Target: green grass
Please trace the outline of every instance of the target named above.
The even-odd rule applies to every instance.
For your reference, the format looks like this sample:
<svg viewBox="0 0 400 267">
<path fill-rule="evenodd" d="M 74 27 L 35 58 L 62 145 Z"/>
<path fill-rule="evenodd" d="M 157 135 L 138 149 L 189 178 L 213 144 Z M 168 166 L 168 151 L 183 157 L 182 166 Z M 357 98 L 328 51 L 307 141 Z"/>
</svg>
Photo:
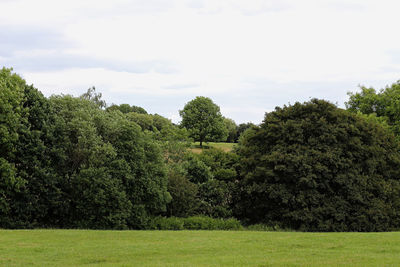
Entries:
<svg viewBox="0 0 400 267">
<path fill-rule="evenodd" d="M 204 142 L 203 145 L 203 149 L 207 149 L 211 147 L 220 149 L 226 152 L 229 152 L 233 150 L 233 147 L 237 144 L 233 143 L 214 142 Z M 201 153 L 202 151 L 202 149 L 200 147 L 200 143 L 198 142 L 194 142 L 192 147 L 191 150 L 196 153 Z"/>
<path fill-rule="evenodd" d="M 341 266 L 400 266 L 400 232 L 378 233 L 315 233 L 281 232 L 229 231 L 97 231 L 75 230 L 0 230 L 0 266 L 78 266 L 82 265 L 91 266 Z"/>
</svg>

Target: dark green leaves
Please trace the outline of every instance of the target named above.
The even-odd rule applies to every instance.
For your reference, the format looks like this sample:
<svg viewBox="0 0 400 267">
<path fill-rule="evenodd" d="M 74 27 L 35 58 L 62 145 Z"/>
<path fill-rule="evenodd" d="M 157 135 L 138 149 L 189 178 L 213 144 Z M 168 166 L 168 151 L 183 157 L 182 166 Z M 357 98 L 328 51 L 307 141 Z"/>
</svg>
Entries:
<svg viewBox="0 0 400 267">
<path fill-rule="evenodd" d="M 398 187 L 400 163 L 399 147 L 392 134 L 378 124 L 338 108 L 327 102 L 315 99 L 303 104 L 297 103 L 266 114 L 264 121 L 259 128 L 254 128 L 246 133 L 240 143 L 239 153 L 241 157 L 241 186 L 242 190 L 237 212 L 239 216 L 254 223 L 262 222 L 273 224 L 277 223 L 284 227 L 310 231 L 378 231 L 387 230 L 397 226 L 399 218 L 395 211 L 400 208 L 392 206 L 399 201 L 388 189 L 392 186 Z"/>
</svg>

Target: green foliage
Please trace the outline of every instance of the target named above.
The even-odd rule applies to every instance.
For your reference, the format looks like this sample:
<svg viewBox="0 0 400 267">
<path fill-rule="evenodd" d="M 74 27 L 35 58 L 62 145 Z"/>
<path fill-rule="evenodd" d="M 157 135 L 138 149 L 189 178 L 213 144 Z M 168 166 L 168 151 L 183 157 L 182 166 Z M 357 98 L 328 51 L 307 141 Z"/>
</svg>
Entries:
<svg viewBox="0 0 400 267">
<path fill-rule="evenodd" d="M 307 231 L 386 231 L 400 226 L 400 219 L 398 211 L 400 207 L 399 195 L 400 189 L 399 179 L 400 161 L 399 146 L 393 135 L 378 124 L 340 109 L 327 102 L 315 99 L 303 104 L 297 103 L 292 106 L 277 109 L 273 112 L 267 113 L 260 127 L 249 130 L 241 140 L 239 150 L 241 165 L 240 198 L 237 203 L 236 214 L 251 223 L 265 223 L 269 225 L 277 224 L 282 227 Z"/>
<path fill-rule="evenodd" d="M 211 149 L 204 150 L 201 154 L 197 155 L 197 158 L 208 166 L 209 166 L 214 178 L 218 180 L 229 181 L 234 181 L 237 175 L 236 170 L 239 159 L 238 155 L 234 153 L 228 153 L 223 151 L 219 149 L 215 149 L 211 148 Z"/>
<path fill-rule="evenodd" d="M 10 69 L 4 68 L 0 70 L 0 164 L 1 176 L 0 195 L 2 195 L 0 206 L 0 211 L 4 210 L 6 207 L 5 199 L 7 199 L 5 195 L 9 188 L 13 188 L 17 189 L 23 182 L 20 178 L 16 176 L 15 161 L 16 160 L 15 155 L 19 138 L 19 133 L 26 130 L 27 114 L 27 110 L 23 105 L 25 100 L 24 95 L 25 81 L 15 74 L 12 73 Z"/>
<path fill-rule="evenodd" d="M 184 222 L 183 218 L 173 217 L 167 217 L 169 218 L 163 217 L 156 217 L 151 221 L 150 226 L 149 228 L 153 230 L 184 230 Z"/>
<path fill-rule="evenodd" d="M 152 135 L 154 140 L 162 141 L 161 145 L 166 145 L 166 149 L 168 146 L 168 142 L 177 143 L 175 142 L 183 143 L 186 147 L 191 140 L 189 138 L 189 134 L 186 129 L 180 128 L 172 123 L 169 119 L 163 117 L 157 114 L 147 114 L 131 112 L 126 114 L 128 120 L 136 123 L 140 126 L 142 130 Z M 171 145 L 176 145 L 175 143 Z"/>
<path fill-rule="evenodd" d="M 148 114 L 135 113 L 131 112 L 133 113 L 127 113 L 126 117 L 127 117 L 128 120 L 134 122 L 140 126 L 143 131 L 147 130 L 148 131 L 155 131 L 155 129 L 152 115 Z"/>
<path fill-rule="evenodd" d="M 146 227 L 151 217 L 166 212 L 166 206 L 172 198 L 167 190 L 168 181 L 162 148 L 152 134 L 145 132 L 125 115 L 119 111 L 103 110 L 105 103 L 101 98 L 101 94 L 95 92 L 95 88 L 90 88 L 87 93 L 78 98 L 70 96 L 53 96 L 48 100 L 37 90 L 7 69 L 0 71 L 0 112 L 0 148 L 0 227 L 15 228 L 46 227 L 70 227 L 108 229 L 142 228 Z"/>
<path fill-rule="evenodd" d="M 200 160 L 195 156 L 193 154 L 193 156 L 189 158 L 187 162 L 185 167 L 187 171 L 189 180 L 193 183 L 198 184 L 204 183 L 208 181 L 213 178 L 210 168 L 204 162 Z"/>
<path fill-rule="evenodd" d="M 213 103 L 213 102 L 210 98 L 198 96 L 193 100 L 187 103 L 184 107 L 184 109 L 179 111 L 180 115 L 182 119 L 181 125 L 189 131 L 191 137 L 195 139 L 195 141 L 199 141 L 201 146 L 204 141 L 221 141 L 226 140 L 228 132 L 225 125 L 224 120 L 220 112 L 220 107 Z"/>
<path fill-rule="evenodd" d="M 352 112 L 365 114 L 369 116 L 369 118 L 381 123 L 385 126 L 389 125 L 396 135 L 400 137 L 400 81 L 380 90 L 378 94 L 374 88 L 361 87 L 361 92 L 353 93 L 348 93 L 349 97 L 349 101 L 346 104 L 347 109 Z"/>
<path fill-rule="evenodd" d="M 351 95 L 348 107 L 354 114 L 340 109 L 324 101 L 317 100 L 282 108 L 267 114 L 262 125 L 256 126 L 250 123 L 237 126 L 234 121 L 222 117 L 218 107 L 209 98 L 199 97 L 187 103 L 181 112 L 183 128 L 157 114 L 149 114 L 142 108 L 125 104 L 108 106 L 93 87 L 77 98 L 68 95 L 54 96 L 47 98 L 9 69 L 2 68 L 0 75 L 0 227 L 15 228 L 49 227 L 111 229 L 241 229 L 240 223 L 235 219 L 228 219 L 235 215 L 248 224 L 259 223 L 250 229 L 265 229 L 269 226 L 310 231 L 380 231 L 398 228 L 400 224 L 400 164 L 399 145 L 390 131 L 397 133 L 399 120 L 397 103 L 399 82 L 377 94 L 373 89 L 362 88 L 362 93 Z M 240 147 L 232 150 L 232 143 L 218 143 L 219 147 L 231 152 L 227 153 L 220 149 L 209 148 L 198 154 L 192 153 L 189 147 L 192 141 L 189 135 L 201 142 L 216 140 L 240 141 Z"/>
<path fill-rule="evenodd" d="M 89 168 L 81 170 L 79 174 L 73 179 L 72 186 L 73 192 L 71 192 L 73 197 L 71 201 L 73 204 L 71 223 L 72 226 L 80 228 L 111 229 L 127 229 L 127 221 L 131 212 L 132 205 L 120 180 L 116 179 L 110 175 L 110 171 L 105 168 L 97 167 L 99 168 Z"/>
<path fill-rule="evenodd" d="M 31 227 L 48 223 L 50 219 L 46 215 L 48 210 L 52 208 L 59 196 L 57 191 L 53 191 L 53 187 L 56 182 L 53 175 L 54 173 L 49 163 L 48 150 L 45 145 L 49 140 L 49 133 L 48 124 L 52 113 L 47 100 L 41 93 L 31 86 L 26 85 L 25 81 L 8 69 L 3 68 L 0 72 L 0 171 L 0 226 L 13 228 L 18 227 Z"/>
<path fill-rule="evenodd" d="M 166 211 L 166 205 L 170 200 L 170 196 L 167 190 L 167 179 L 160 146 L 148 135 L 134 122 L 130 121 L 127 116 L 118 111 L 103 111 L 89 101 L 68 96 L 52 97 L 51 99 L 60 122 L 55 126 L 65 134 L 60 134 L 61 140 L 57 140 L 59 152 L 56 154 L 64 156 L 58 160 L 59 175 L 65 178 L 64 189 L 71 198 L 67 211 L 69 218 L 68 225 L 75 227 L 112 228 L 143 228 L 151 216 Z"/>
<path fill-rule="evenodd" d="M 171 195 L 172 199 L 168 206 L 168 216 L 185 217 L 194 215 L 197 209 L 198 205 L 197 192 L 198 194 L 198 186 L 187 179 L 186 172 L 177 164 L 171 164 L 168 174 L 168 191 Z"/>
<path fill-rule="evenodd" d="M 232 217 L 232 195 L 234 188 L 232 183 L 229 183 L 213 179 L 204 183 L 199 186 L 199 199 L 200 201 L 198 209 L 198 213 L 202 214 L 216 218 L 227 218 Z"/>
<path fill-rule="evenodd" d="M 237 135 L 235 141 L 236 142 L 238 142 L 240 137 L 246 130 L 256 127 L 256 125 L 250 122 L 248 123 L 243 123 L 238 125 L 237 131 Z"/>
<path fill-rule="evenodd" d="M 211 148 L 200 154 L 185 153 L 181 158 L 174 157 L 174 161 L 169 160 L 168 165 L 168 175 L 169 179 L 168 190 L 172 196 L 172 200 L 168 205 L 168 209 L 167 216 L 173 216 L 186 217 L 194 215 L 204 215 L 219 218 L 227 218 L 232 217 L 233 195 L 237 192 L 236 183 L 237 174 L 236 169 L 238 161 L 238 156 L 233 153 L 226 153 L 221 150 Z"/>
<path fill-rule="evenodd" d="M 231 143 L 233 143 L 238 140 L 236 140 L 238 127 L 235 122 L 234 120 L 228 118 L 224 118 L 224 123 L 226 128 L 228 132 L 228 136 L 227 137 L 226 142 Z"/>
<path fill-rule="evenodd" d="M 213 179 L 201 185 L 199 192 L 199 197 L 201 200 L 199 210 L 203 214 L 214 217 L 224 218 L 233 217 L 233 209 L 235 196 L 238 190 L 237 185 L 239 156 L 236 154 L 231 152 L 227 153 L 217 149 L 209 149 L 198 155 L 198 158 L 210 167 L 211 172 L 213 176 Z"/>
<path fill-rule="evenodd" d="M 151 229 L 164 230 L 239 230 L 244 229 L 240 223 L 237 219 L 232 218 L 226 219 L 220 219 L 212 218 L 204 216 L 192 216 L 194 217 L 183 218 L 171 217 L 167 218 L 163 217 L 157 217 L 153 219 L 151 225 Z"/>
<path fill-rule="evenodd" d="M 31 227 L 55 225 L 60 218 L 56 215 L 60 207 L 62 200 L 62 194 L 59 189 L 60 177 L 56 177 L 56 172 L 52 163 L 51 153 L 53 132 L 52 125 L 54 121 L 54 113 L 49 101 L 36 89 L 32 86 L 25 86 L 24 92 L 25 98 L 24 106 L 27 110 L 27 118 L 25 130 L 20 132 L 17 146 L 17 150 L 15 153 L 19 176 L 25 180 L 24 185 L 18 193 L 12 197 L 14 198 L 12 208 L 13 214 L 12 221 L 16 227 Z"/>
<path fill-rule="evenodd" d="M 133 205 L 136 216 L 148 216 L 166 211 L 166 204 L 171 200 L 171 196 L 167 191 L 167 185 L 168 181 L 161 148 L 158 143 L 153 140 L 152 136 L 141 131 L 137 124 L 128 120 L 118 112 L 106 113 L 108 118 L 104 121 L 110 124 L 105 128 L 111 131 L 105 132 L 103 137 L 111 143 L 116 150 L 117 154 L 117 165 L 113 168 L 113 172 L 121 178 L 125 187 L 126 193 Z M 128 222 L 128 226 L 134 228 L 145 226 L 140 225 L 148 219 L 138 220 L 132 217 Z"/>
<path fill-rule="evenodd" d="M 108 111 L 113 111 L 118 110 L 123 113 L 126 114 L 132 112 L 142 114 L 147 114 L 147 111 L 143 108 L 138 106 L 132 105 L 132 106 L 128 104 L 124 104 L 116 105 L 114 104 L 107 108 Z"/>
<path fill-rule="evenodd" d="M 198 203 L 196 213 L 217 218 L 227 218 L 232 217 L 232 211 L 234 195 L 237 191 L 236 185 L 237 173 L 236 169 L 238 161 L 238 156 L 233 153 L 226 153 L 221 150 L 212 148 L 204 151 L 200 154 L 194 154 L 190 155 L 184 164 L 190 181 L 198 186 L 198 191 L 197 195 Z"/>
<path fill-rule="evenodd" d="M 216 218 L 212 218 L 204 216 L 196 216 L 194 217 L 185 218 L 184 221 L 184 228 L 190 230 L 241 230 L 242 226 L 238 220 L 233 218 L 225 219 Z"/>
</svg>

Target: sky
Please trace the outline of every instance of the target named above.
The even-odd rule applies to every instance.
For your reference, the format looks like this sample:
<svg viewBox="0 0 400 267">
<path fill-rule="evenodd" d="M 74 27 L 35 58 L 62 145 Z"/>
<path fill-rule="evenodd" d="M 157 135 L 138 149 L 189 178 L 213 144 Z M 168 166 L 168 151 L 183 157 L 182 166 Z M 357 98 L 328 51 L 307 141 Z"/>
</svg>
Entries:
<svg viewBox="0 0 400 267">
<path fill-rule="evenodd" d="M 150 113 L 157 113 L 176 122 L 180 121 L 179 112 L 186 103 L 198 96 L 210 97 L 220 108 L 223 116 L 234 119 L 238 124 L 246 122 L 261 123 L 266 112 L 273 111 L 275 107 L 307 101 L 313 98 L 326 99 L 342 108 L 348 99 L 347 92 L 356 92 L 360 85 L 379 89 L 400 80 L 400 41 L 398 12 L 400 8 L 400 1 L 390 0 L 183 0 L 70 0 L 0 0 L 0 66 L 11 67 L 28 82 L 48 96 L 55 94 L 70 94 L 78 96 L 94 85 L 108 104 L 129 104 L 143 107 Z"/>
</svg>

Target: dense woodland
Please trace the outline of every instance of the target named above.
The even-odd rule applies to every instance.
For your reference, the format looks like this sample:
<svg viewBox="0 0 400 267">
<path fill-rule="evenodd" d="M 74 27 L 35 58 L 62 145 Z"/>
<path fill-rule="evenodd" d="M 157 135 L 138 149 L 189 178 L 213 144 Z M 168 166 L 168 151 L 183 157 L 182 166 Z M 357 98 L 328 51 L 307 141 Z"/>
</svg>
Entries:
<svg viewBox="0 0 400 267">
<path fill-rule="evenodd" d="M 47 98 L 38 90 L 9 69 L 3 68 L 0 72 L 0 228 L 50 228 L 133 229 L 150 229 L 163 228 L 159 224 L 180 223 L 182 219 L 189 225 L 201 221 L 211 224 L 213 220 L 237 222 L 243 225 L 262 225 L 306 231 L 383 231 L 400 229 L 400 81 L 378 92 L 372 88 L 362 88 L 356 93 L 350 93 L 344 110 L 324 100 L 313 99 L 307 102 L 284 106 L 267 113 L 260 126 L 249 123 L 237 125 L 233 120 L 223 117 L 218 106 L 207 97 L 197 97 L 185 105 L 180 112 L 183 121 L 178 125 L 157 114 L 150 114 L 141 107 L 128 104 L 108 105 L 94 87 L 78 97 L 67 95 L 54 95 Z M 194 141 L 203 142 L 214 141 L 238 143 L 232 152 L 209 148 L 198 154 L 189 150 Z"/>
</svg>

